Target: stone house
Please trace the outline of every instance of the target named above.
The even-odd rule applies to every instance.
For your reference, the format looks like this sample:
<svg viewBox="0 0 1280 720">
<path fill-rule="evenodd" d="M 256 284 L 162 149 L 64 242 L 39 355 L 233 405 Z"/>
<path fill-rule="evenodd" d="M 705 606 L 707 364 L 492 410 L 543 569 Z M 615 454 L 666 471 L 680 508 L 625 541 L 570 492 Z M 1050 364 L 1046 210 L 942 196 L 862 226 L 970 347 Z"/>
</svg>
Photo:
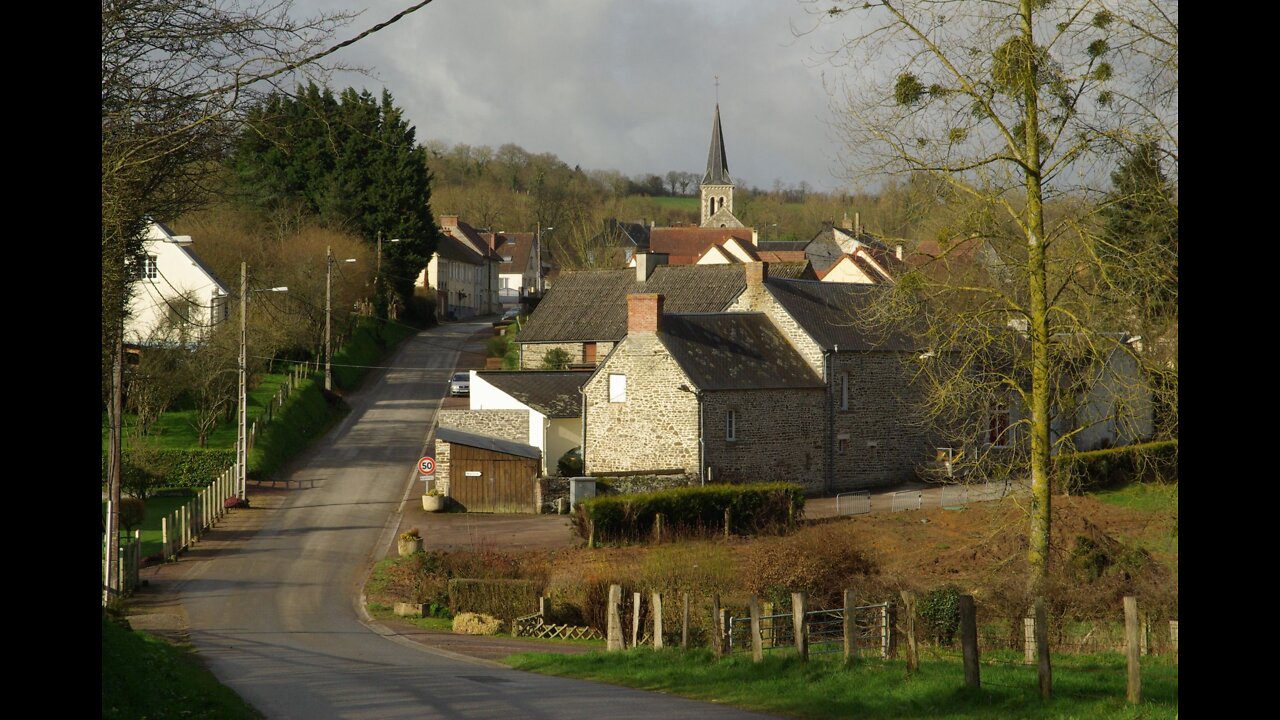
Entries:
<svg viewBox="0 0 1280 720">
<path fill-rule="evenodd" d="M 440 215 L 439 222 L 441 232 L 436 251 L 418 279 L 418 285 L 435 289 L 437 297 L 437 315 L 446 319 L 451 313 L 457 318 L 492 314 L 499 309 L 500 265 L 503 259 L 493 248 L 494 240 L 492 234 L 487 237 L 475 228 L 459 220 L 457 215 Z"/>
<path fill-rule="evenodd" d="M 832 225 L 824 228 L 805 247 L 805 254 L 813 274 L 812 278 L 826 282 L 870 284 L 892 284 L 906 268 L 901 244 L 891 248 L 880 239 L 860 229 L 856 220 L 850 221 L 846 216 L 839 226 Z"/>
<path fill-rule="evenodd" d="M 792 480 L 818 486 L 823 466 L 822 437 L 812 431 L 813 418 L 820 416 L 824 396 L 823 382 L 764 313 L 666 313 L 662 294 L 648 293 L 628 295 L 627 333 L 583 386 L 584 471 L 588 474 L 615 472 L 639 473 L 680 471 L 722 481 Z"/>
</svg>

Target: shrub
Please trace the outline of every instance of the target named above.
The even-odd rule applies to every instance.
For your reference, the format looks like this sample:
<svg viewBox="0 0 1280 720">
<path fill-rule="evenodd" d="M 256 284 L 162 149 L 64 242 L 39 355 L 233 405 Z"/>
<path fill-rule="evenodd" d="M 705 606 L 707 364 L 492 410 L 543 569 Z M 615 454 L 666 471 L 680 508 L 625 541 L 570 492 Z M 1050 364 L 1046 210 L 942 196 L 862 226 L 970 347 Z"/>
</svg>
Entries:
<svg viewBox="0 0 1280 720">
<path fill-rule="evenodd" d="M 248 499 L 241 499 L 235 495 L 224 499 L 224 508 L 228 509 L 241 508 L 249 508 L 249 503 Z"/>
<path fill-rule="evenodd" d="M 959 601 L 961 593 L 955 585 L 948 585 L 928 592 L 921 598 L 917 606 L 918 612 L 924 626 L 924 630 L 932 641 L 940 645 L 950 645 L 959 629 L 960 620 Z"/>
<path fill-rule="evenodd" d="M 572 516 L 574 529 L 583 538 L 589 537 L 593 526 L 597 542 L 637 541 L 651 537 L 656 515 L 660 513 L 664 516 L 664 531 L 686 534 L 723 531 L 725 509 L 731 512 L 730 533 L 749 534 L 786 531 L 793 528 L 803 512 L 804 500 L 802 488 L 793 484 L 772 483 L 740 486 L 719 485 L 679 488 L 644 494 L 597 497 L 580 503 Z"/>
<path fill-rule="evenodd" d="M 860 549 L 853 547 L 845 524 L 826 524 L 809 528 L 777 542 L 752 546 L 747 553 L 744 577 L 745 585 L 751 592 L 777 603 L 789 603 L 790 593 L 802 591 L 807 594 L 810 606 L 814 608 L 837 607 L 842 605 L 844 588 L 853 587 L 863 596 L 870 591 L 866 578 L 878 571 L 876 563 Z"/>
<path fill-rule="evenodd" d="M 471 579 L 455 578 L 448 581 L 449 608 L 456 614 L 466 612 L 482 613 L 496 617 L 509 625 L 515 618 L 536 612 L 539 590 L 532 581 L 507 579 Z"/>
<path fill-rule="evenodd" d="M 164 449 L 141 447 L 124 449 L 122 453 L 122 489 L 134 496 L 144 500 L 158 484 L 170 487 L 203 487 L 226 471 L 236 461 L 236 451 L 232 449 Z M 106 453 L 102 454 L 102 481 L 106 483 Z"/>
<path fill-rule="evenodd" d="M 1178 482 L 1178 440 L 1171 440 L 1086 452 L 1062 453 L 1054 458 L 1053 463 L 1056 490 L 1060 492 L 1087 492 L 1114 487 L 1130 482 Z"/>
<path fill-rule="evenodd" d="M 553 348 L 546 351 L 542 359 L 542 368 L 549 370 L 567 370 L 572 359 L 568 352 L 560 348 Z"/>
<path fill-rule="evenodd" d="M 429 327 L 435 324 L 436 299 L 430 291 L 422 291 L 422 289 L 415 289 L 415 293 L 408 301 L 402 318 L 408 322 L 423 327 Z"/>
<path fill-rule="evenodd" d="M 452 629 L 454 633 L 473 635 L 494 635 L 500 632 L 503 624 L 501 620 L 486 614 L 470 613 L 461 613 L 454 617 Z"/>
<path fill-rule="evenodd" d="M 421 537 L 419 530 L 415 527 L 400 534 L 399 540 L 406 542 L 410 542 L 415 541 L 422 538 Z"/>
</svg>

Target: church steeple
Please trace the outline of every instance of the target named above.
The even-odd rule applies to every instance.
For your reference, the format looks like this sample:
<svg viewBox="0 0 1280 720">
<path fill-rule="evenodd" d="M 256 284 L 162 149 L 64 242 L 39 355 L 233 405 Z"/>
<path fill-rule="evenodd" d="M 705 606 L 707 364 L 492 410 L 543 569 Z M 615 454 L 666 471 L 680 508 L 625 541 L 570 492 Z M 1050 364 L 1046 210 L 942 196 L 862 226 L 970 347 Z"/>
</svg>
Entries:
<svg viewBox="0 0 1280 720">
<path fill-rule="evenodd" d="M 727 161 L 721 126 L 719 106 L 717 101 L 716 106 L 706 172 L 702 180 L 702 184 L 727 185 L 733 184 L 728 172 Z"/>
<path fill-rule="evenodd" d="M 727 157 L 722 133 L 719 106 L 717 100 L 706 172 L 700 184 L 701 204 L 701 215 L 700 226 L 705 227 L 743 227 L 742 223 L 733 215 L 733 196 L 734 184 L 729 174 L 727 163 Z"/>
</svg>

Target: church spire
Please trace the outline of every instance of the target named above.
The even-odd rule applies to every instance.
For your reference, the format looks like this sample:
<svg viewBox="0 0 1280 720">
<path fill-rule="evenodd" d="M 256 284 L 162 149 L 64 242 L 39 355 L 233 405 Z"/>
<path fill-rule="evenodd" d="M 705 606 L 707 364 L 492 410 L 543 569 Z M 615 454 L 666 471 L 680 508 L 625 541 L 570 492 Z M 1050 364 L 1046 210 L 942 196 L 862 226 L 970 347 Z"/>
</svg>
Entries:
<svg viewBox="0 0 1280 720">
<path fill-rule="evenodd" d="M 723 185 L 732 185 L 733 182 L 729 175 L 727 164 L 727 160 L 722 133 L 721 126 L 719 106 L 717 101 L 713 123 L 711 143 L 709 151 L 706 174 L 702 180 L 702 184 Z"/>
</svg>

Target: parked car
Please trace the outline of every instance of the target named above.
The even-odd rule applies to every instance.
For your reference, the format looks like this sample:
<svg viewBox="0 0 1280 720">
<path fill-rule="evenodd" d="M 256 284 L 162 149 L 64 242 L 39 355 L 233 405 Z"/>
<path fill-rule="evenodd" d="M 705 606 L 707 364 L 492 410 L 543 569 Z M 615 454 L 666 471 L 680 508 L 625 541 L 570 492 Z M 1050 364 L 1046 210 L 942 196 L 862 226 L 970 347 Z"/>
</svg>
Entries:
<svg viewBox="0 0 1280 720">
<path fill-rule="evenodd" d="M 455 397 L 460 396 L 469 396 L 469 372 L 458 372 L 453 375 L 449 387 L 450 395 Z"/>
<path fill-rule="evenodd" d="M 501 316 L 501 320 L 505 321 L 514 320 L 518 317 L 521 312 L 519 308 L 512 308 L 505 311 Z"/>
</svg>

